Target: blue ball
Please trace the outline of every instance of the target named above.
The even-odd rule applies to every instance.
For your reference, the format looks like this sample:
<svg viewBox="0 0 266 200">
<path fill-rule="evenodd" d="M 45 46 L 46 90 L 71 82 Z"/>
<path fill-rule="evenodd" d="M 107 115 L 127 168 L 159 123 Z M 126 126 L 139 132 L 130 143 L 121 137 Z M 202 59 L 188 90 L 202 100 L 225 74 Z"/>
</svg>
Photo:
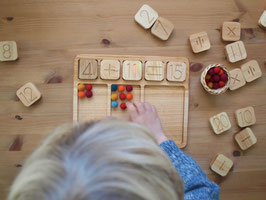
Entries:
<svg viewBox="0 0 266 200">
<path fill-rule="evenodd" d="M 112 101 L 111 106 L 114 108 L 118 107 L 118 102 L 116 101 Z"/>
<path fill-rule="evenodd" d="M 115 91 L 119 88 L 118 87 L 116 84 L 112 84 L 111 86 L 111 90 L 114 91 Z"/>
</svg>

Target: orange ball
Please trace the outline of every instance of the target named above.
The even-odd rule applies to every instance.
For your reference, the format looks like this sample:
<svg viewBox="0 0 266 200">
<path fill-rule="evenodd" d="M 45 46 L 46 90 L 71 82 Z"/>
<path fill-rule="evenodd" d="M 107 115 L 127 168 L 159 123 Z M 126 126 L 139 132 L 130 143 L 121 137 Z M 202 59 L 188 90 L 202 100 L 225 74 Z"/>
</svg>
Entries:
<svg viewBox="0 0 266 200">
<path fill-rule="evenodd" d="M 78 86 L 78 90 L 81 91 L 85 90 L 85 85 L 83 84 L 79 84 Z"/>
<path fill-rule="evenodd" d="M 127 100 L 132 100 L 133 99 L 133 95 L 130 93 L 129 92 L 126 96 Z"/>
<path fill-rule="evenodd" d="M 208 86 L 211 90 L 213 88 L 213 84 L 214 83 L 210 82 L 209 81 Z"/>
<path fill-rule="evenodd" d="M 78 94 L 79 99 L 80 98 L 84 98 L 85 96 L 85 92 L 83 91 L 79 91 Z"/>
<path fill-rule="evenodd" d="M 118 85 L 118 90 L 119 92 L 123 92 L 125 89 L 126 88 L 122 85 L 120 85 L 119 87 Z"/>
<path fill-rule="evenodd" d="M 114 101 L 118 99 L 118 94 L 114 93 L 111 95 L 111 100 Z"/>
</svg>

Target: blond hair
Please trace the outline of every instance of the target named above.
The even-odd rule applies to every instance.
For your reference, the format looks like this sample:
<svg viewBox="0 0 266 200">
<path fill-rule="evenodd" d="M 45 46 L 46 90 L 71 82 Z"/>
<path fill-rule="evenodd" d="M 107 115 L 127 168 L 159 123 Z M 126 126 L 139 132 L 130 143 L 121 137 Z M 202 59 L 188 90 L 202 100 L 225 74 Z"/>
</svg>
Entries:
<svg viewBox="0 0 266 200">
<path fill-rule="evenodd" d="M 11 188 L 8 200 L 75 200 L 101 200 L 105 199 L 112 200 L 124 199 L 129 200 L 137 199 L 144 200 L 176 200 L 183 199 L 183 185 L 180 177 L 166 154 L 162 151 L 149 131 L 142 126 L 132 123 L 113 120 L 104 120 L 96 123 L 71 125 L 62 127 L 44 141 L 42 145 L 31 155 L 25 163 L 21 172 L 17 177 Z"/>
</svg>

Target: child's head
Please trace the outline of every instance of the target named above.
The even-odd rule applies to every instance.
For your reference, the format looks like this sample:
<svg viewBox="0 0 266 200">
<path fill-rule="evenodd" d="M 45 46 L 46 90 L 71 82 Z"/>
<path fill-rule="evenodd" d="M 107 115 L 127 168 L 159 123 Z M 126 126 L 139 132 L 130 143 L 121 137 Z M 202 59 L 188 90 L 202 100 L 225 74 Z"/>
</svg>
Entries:
<svg viewBox="0 0 266 200">
<path fill-rule="evenodd" d="M 73 127 L 69 125 L 60 128 L 43 143 L 29 158 L 24 165 L 23 169 L 16 179 L 12 187 L 8 200 L 99 200 L 103 199 L 114 200 L 124 199 L 129 200 L 134 199 L 157 200 L 174 200 L 183 199 L 183 187 L 181 179 L 169 159 L 159 147 L 149 131 L 139 125 L 132 123 L 113 120 L 105 120 L 97 123 L 77 125 Z"/>
</svg>

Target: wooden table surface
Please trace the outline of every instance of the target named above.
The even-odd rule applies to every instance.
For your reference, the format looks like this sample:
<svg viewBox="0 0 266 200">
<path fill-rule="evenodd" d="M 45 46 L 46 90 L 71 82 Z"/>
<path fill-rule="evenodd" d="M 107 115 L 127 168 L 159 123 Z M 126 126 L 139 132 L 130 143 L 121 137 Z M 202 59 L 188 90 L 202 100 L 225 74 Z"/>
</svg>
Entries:
<svg viewBox="0 0 266 200">
<path fill-rule="evenodd" d="M 266 57 L 266 31 L 257 26 L 257 22 L 266 6 L 266 0 L 166 0 L 162 1 L 150 0 L 143 1 L 121 0 L 104 1 L 96 0 L 77 0 L 73 1 L 63 0 L 0 0 L 0 41 L 13 40 L 18 43 L 19 60 L 12 62 L 0 62 L 0 199 L 5 199 L 8 189 L 14 178 L 21 168 L 26 157 L 33 151 L 43 138 L 49 135 L 54 128 L 63 123 L 72 121 L 72 103 L 73 61 L 76 54 L 87 53 L 172 56 L 183 56 L 188 57 L 191 63 L 190 68 L 190 100 L 189 115 L 188 144 L 184 151 L 194 157 L 210 178 L 219 184 L 221 188 L 221 199 L 262 200 L 266 195 L 266 69 L 264 61 Z M 229 91 L 219 96 L 212 96 L 206 93 L 200 84 L 200 74 L 204 67 L 212 63 L 223 63 L 231 70 L 252 59 L 256 59 L 259 63 L 263 73 L 263 77 L 235 91 Z M 175 28 L 173 33 L 168 41 L 161 41 L 153 36 L 149 30 L 145 30 L 134 22 L 134 16 L 137 11 L 145 2 L 158 11 L 159 15 L 165 17 L 174 23 Z M 248 56 L 246 60 L 232 64 L 228 63 L 225 58 L 224 47 L 226 43 L 221 40 L 221 26 L 224 21 L 239 21 L 242 27 L 241 38 L 245 44 Z M 254 106 L 257 122 L 252 128 L 258 140 L 256 145 L 244 152 L 240 150 L 233 138 L 234 134 L 240 130 L 234 117 L 234 110 L 247 106 Z M 37 85 L 43 96 L 41 100 L 29 108 L 25 107 L 14 94 L 18 88 L 29 81 Z M 222 153 L 234 160 L 234 168 L 226 178 L 221 178 L 210 171 L 209 164 L 216 153 Z M 231 121 L 232 127 L 228 132 L 219 136 L 215 135 L 211 129 L 208 120 L 211 116 L 223 111 L 227 112 Z M 189 35 L 201 31 L 207 31 L 211 41 L 211 49 L 203 53 L 193 54 L 188 40 Z"/>
</svg>

